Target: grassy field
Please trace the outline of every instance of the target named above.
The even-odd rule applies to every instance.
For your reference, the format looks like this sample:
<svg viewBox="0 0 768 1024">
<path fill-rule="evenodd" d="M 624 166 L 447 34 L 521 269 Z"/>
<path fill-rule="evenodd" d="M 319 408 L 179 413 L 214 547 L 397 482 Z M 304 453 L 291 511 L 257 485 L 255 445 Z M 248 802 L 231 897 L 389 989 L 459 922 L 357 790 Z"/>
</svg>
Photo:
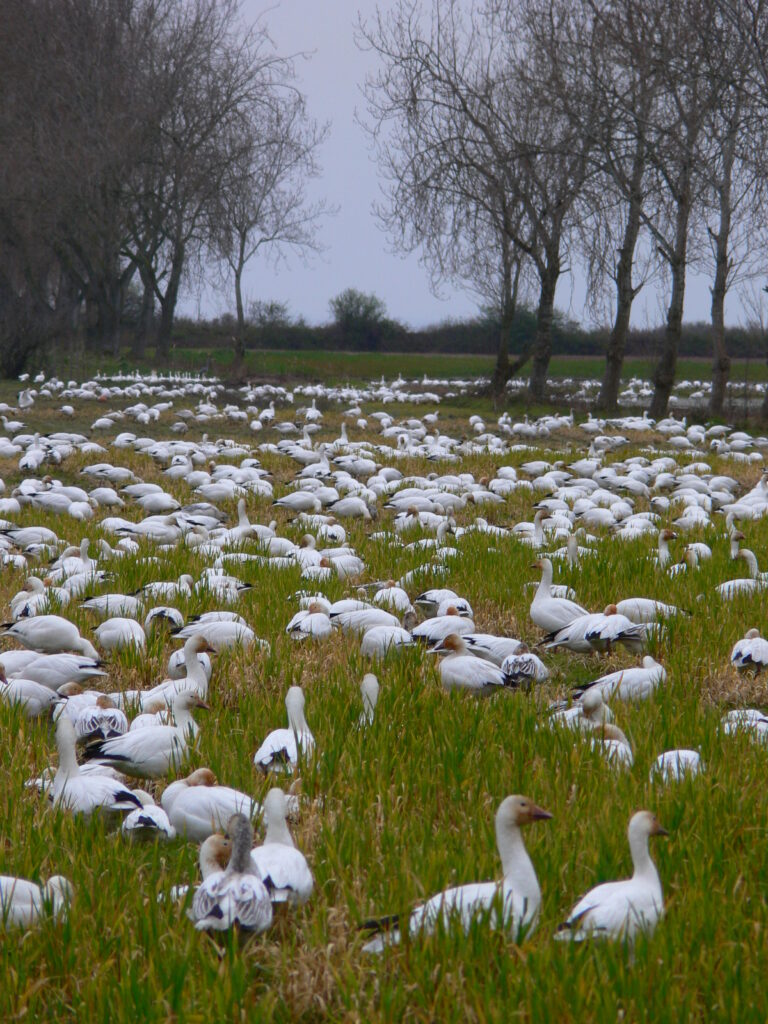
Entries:
<svg viewBox="0 0 768 1024">
<path fill-rule="evenodd" d="M 330 383 L 377 380 L 383 376 L 388 382 L 400 375 L 407 379 L 428 377 L 464 379 L 490 375 L 494 365 L 494 357 L 481 355 L 456 355 L 409 353 L 359 353 L 336 351 L 310 351 L 267 350 L 247 352 L 244 375 L 299 381 L 322 381 Z M 97 373 L 131 372 L 138 367 L 149 371 L 154 365 L 151 359 L 138 363 L 127 355 L 121 358 L 87 356 L 75 362 L 64 354 L 46 367 L 49 373 L 80 379 Z M 206 365 L 211 374 L 227 377 L 232 365 L 232 352 L 222 349 L 205 350 L 185 347 L 180 341 L 163 368 L 178 370 L 199 370 Z M 554 356 L 550 365 L 550 376 L 558 378 L 601 379 L 604 369 L 604 359 L 596 356 Z M 768 363 L 754 360 L 733 360 L 731 379 L 735 383 L 768 381 Z M 684 359 L 678 361 L 678 380 L 709 380 L 711 375 L 711 359 Z M 649 359 L 630 358 L 625 361 L 623 375 L 626 380 L 637 377 L 649 380 L 655 363 Z"/>
<path fill-rule="evenodd" d="M 745 598 L 722 604 L 713 598 L 714 585 L 736 574 L 721 527 L 685 536 L 709 542 L 715 555 L 696 573 L 669 578 L 651 563 L 652 542 L 602 539 L 599 556 L 558 574 L 591 610 L 630 596 L 652 596 L 693 612 L 674 621 L 658 650 L 669 678 L 652 700 L 638 705 L 613 704 L 617 720 L 632 742 L 636 761 L 631 771 L 617 772 L 576 736 L 541 727 L 546 703 L 608 670 L 635 663 L 625 652 L 607 656 L 545 655 L 553 678 L 533 693 L 514 692 L 486 700 L 442 692 L 433 656 L 415 649 L 376 667 L 382 690 L 375 724 L 363 734 L 354 728 L 360 709 L 359 680 L 369 668 L 353 639 L 338 634 L 319 644 L 295 645 L 282 632 L 296 605 L 289 598 L 302 584 L 297 568 L 276 572 L 248 563 L 236 570 L 253 587 L 236 606 L 272 652 L 232 651 L 215 658 L 208 714 L 190 767 L 211 766 L 220 781 L 262 797 L 269 784 L 254 770 L 252 755 L 269 729 L 284 725 L 284 694 L 292 683 L 305 687 L 307 720 L 317 739 L 317 757 L 301 770 L 301 812 L 292 832 L 315 872 L 316 892 L 306 907 L 279 916 L 271 932 L 242 946 L 234 936 L 219 945 L 193 929 L 181 906 L 157 896 L 197 877 L 196 848 L 180 840 L 165 846 L 131 846 L 103 825 L 54 812 L 23 782 L 56 760 L 52 729 L 0 703 L 0 873 L 35 878 L 64 873 L 77 889 L 68 922 L 8 936 L 0 947 L 2 1020 L 105 1022 L 341 1021 L 614 1022 L 762 1021 L 768 1018 L 768 896 L 766 749 L 717 729 L 723 711 L 734 706 L 768 704 L 765 681 L 737 678 L 727 660 L 732 645 L 751 625 L 766 626 L 765 599 Z M 448 885 L 497 877 L 499 866 L 493 836 L 493 813 L 504 795 L 524 792 L 553 813 L 553 821 L 532 826 L 525 837 L 544 893 L 538 931 L 522 946 L 477 924 L 467 936 L 451 931 L 409 942 L 377 959 L 364 956 L 358 925 L 369 916 L 403 910 Z M 639 942 L 633 959 L 621 945 L 555 943 L 551 934 L 578 897 L 596 882 L 623 877 L 631 869 L 625 834 L 631 812 L 652 808 L 672 835 L 652 848 L 664 887 L 667 915 L 652 940 Z M 529 615 L 532 552 L 512 540 L 462 537 L 445 581 L 473 604 L 477 629 L 537 641 Z M 200 573 L 205 562 L 191 550 L 163 552 L 146 545 L 141 552 L 157 561 L 113 561 L 109 591 L 131 591 L 147 581 Z M 364 581 L 398 577 L 415 564 L 412 554 L 368 538 L 388 523 L 388 512 L 374 524 L 349 526 L 349 541 L 366 560 Z M 124 653 L 110 657 L 108 689 L 147 685 L 162 678 L 173 640 L 156 635 L 143 655 Z M 653 758 L 671 747 L 699 747 L 707 768 L 703 777 L 664 788 L 647 780 Z M 479 477 L 530 458 L 575 458 L 587 445 L 574 433 L 548 441 L 554 449 L 469 457 L 460 468 Z M 186 485 L 169 482 L 149 457 L 115 449 L 105 456 L 188 501 Z M 98 526 L 35 512 L 22 519 L 49 526 L 70 542 L 102 536 Z M 531 517 L 531 502 L 518 495 L 481 513 L 504 526 Z M 283 492 L 296 469 L 284 458 L 265 454 L 263 464 L 274 473 L 276 497 Z M 766 563 L 767 520 L 743 524 L 748 546 Z M 0 607 L 4 616 L 23 575 L 1 570 Z M 61 481 L 83 483 L 78 471 L 92 458 L 74 455 L 55 471 Z M 441 406 L 441 430 L 466 432 L 465 411 Z M 709 459 L 714 470 L 738 474 L 746 488 L 761 470 Z M 266 522 L 276 515 L 266 499 L 248 499 L 251 520 Z M 72 602 L 66 612 L 89 637 L 96 621 Z M 178 602 L 184 615 L 217 606 L 208 596 Z M 440 464 L 414 460 L 398 466 L 406 473 L 442 472 Z M 21 477 L 14 462 L 0 460 L 0 475 L 9 490 Z M 337 437 L 340 417 L 327 413 L 321 440 Z M 278 510 L 279 532 L 296 540 L 302 533 Z M 333 599 L 354 589 L 336 580 L 324 588 Z M 168 416 L 157 426 L 138 430 L 166 437 Z M 443 580 L 427 573 L 412 593 Z M 54 420 L 52 410 L 35 407 L 39 423 Z M 456 518 L 467 525 L 479 511 L 471 507 Z M 352 440 L 377 439 L 352 427 Z M 222 424 L 213 434 L 239 436 Z"/>
</svg>

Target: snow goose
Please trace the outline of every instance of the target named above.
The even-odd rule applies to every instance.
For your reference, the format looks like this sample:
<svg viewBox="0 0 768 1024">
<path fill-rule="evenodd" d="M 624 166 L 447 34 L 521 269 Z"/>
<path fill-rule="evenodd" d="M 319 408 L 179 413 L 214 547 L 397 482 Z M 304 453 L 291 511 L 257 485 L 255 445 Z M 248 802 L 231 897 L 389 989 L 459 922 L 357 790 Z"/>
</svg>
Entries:
<svg viewBox="0 0 768 1024">
<path fill-rule="evenodd" d="M 664 569 L 670 565 L 671 561 L 671 554 L 669 548 L 669 541 L 676 539 L 676 535 L 671 529 L 664 529 L 659 532 L 658 539 L 658 550 L 656 558 L 656 562 L 659 568 Z"/>
<path fill-rule="evenodd" d="M 286 632 L 292 639 L 303 640 L 308 638 L 319 639 L 327 638 L 333 631 L 331 620 L 325 608 L 321 603 L 314 602 L 306 609 L 301 610 L 294 615 L 286 627 Z"/>
<path fill-rule="evenodd" d="M 138 617 L 142 610 L 142 602 L 135 596 L 116 593 L 109 593 L 90 598 L 82 602 L 82 607 L 87 610 L 92 611 L 104 616 L 121 616 Z"/>
<path fill-rule="evenodd" d="M 592 748 L 598 750 L 613 767 L 626 768 L 631 768 L 633 764 L 633 753 L 628 739 L 622 730 L 613 723 L 605 722 L 591 729 L 590 736 L 590 744 Z"/>
<path fill-rule="evenodd" d="M 189 915 L 198 930 L 227 931 L 236 924 L 243 930 L 258 933 L 265 931 L 272 924 L 272 905 L 268 892 L 252 865 L 251 856 L 253 830 L 249 819 L 240 813 L 230 817 L 227 830 L 231 843 L 231 855 L 226 870 L 209 875 L 196 890 Z"/>
<path fill-rule="evenodd" d="M 416 616 L 414 611 L 408 611 L 403 617 L 401 626 L 375 626 L 366 630 L 362 637 L 360 648 L 363 655 L 371 657 L 383 657 L 391 651 L 416 645 L 411 632 L 416 625 Z"/>
<path fill-rule="evenodd" d="M 104 694 L 99 694 L 96 698 L 94 703 L 81 708 L 77 713 L 73 721 L 76 738 L 79 742 L 93 742 L 121 735 L 128 731 L 128 721 L 123 711 L 116 707 L 111 696 Z M 68 710 L 69 699 L 64 709 Z"/>
<path fill-rule="evenodd" d="M 170 841 L 176 838 L 176 831 L 170 822 L 165 811 L 154 803 L 153 798 L 143 790 L 137 789 L 132 792 L 140 801 L 142 806 L 130 812 L 123 821 L 121 825 L 121 832 L 124 837 L 135 841 L 154 840 Z"/>
<path fill-rule="evenodd" d="M 765 589 L 768 585 L 768 580 L 764 578 L 765 574 L 759 572 L 757 558 L 750 549 L 740 549 L 735 557 L 747 562 L 750 574 L 750 578 L 739 578 L 726 581 L 715 588 L 720 597 L 726 600 L 730 600 L 740 594 L 750 594 Z"/>
<path fill-rule="evenodd" d="M 191 622 L 176 634 L 177 639 L 187 640 L 192 636 L 198 634 L 205 638 L 210 648 L 216 652 L 238 646 L 249 647 L 256 643 L 258 647 L 263 645 L 263 641 L 257 639 L 254 631 L 248 626 L 238 621 L 224 620 L 219 621 Z"/>
<path fill-rule="evenodd" d="M 428 617 L 433 617 L 437 612 L 438 607 L 446 600 L 459 600 L 459 595 L 451 589 L 441 588 L 426 591 L 418 595 L 414 601 L 414 605 L 421 610 Z"/>
<path fill-rule="evenodd" d="M 197 726 L 192 716 L 192 710 L 196 708 L 208 709 L 208 705 L 193 692 L 180 692 L 171 696 L 170 705 L 176 725 L 158 725 L 130 731 L 123 735 L 93 745 L 86 750 L 86 757 L 100 764 L 114 767 L 127 775 L 149 778 L 165 777 L 171 769 L 177 769 L 185 760 L 191 743 L 197 731 Z"/>
<path fill-rule="evenodd" d="M 264 818 L 266 832 L 263 844 L 251 851 L 251 861 L 254 869 L 261 878 L 273 903 L 289 903 L 295 905 L 306 903 L 312 893 L 314 882 L 310 868 L 303 854 L 296 848 L 286 822 L 288 802 L 284 793 L 278 788 L 271 788 L 264 801 Z"/>
<path fill-rule="evenodd" d="M 653 623 L 662 618 L 670 618 L 676 616 L 680 610 L 674 606 L 655 600 L 644 598 L 630 598 L 618 602 L 615 606 L 618 614 L 625 616 L 630 622 L 638 624 L 647 623 Z"/>
<path fill-rule="evenodd" d="M 541 894 L 537 877 L 523 840 L 521 828 L 536 821 L 551 819 L 552 815 L 524 796 L 515 795 L 506 798 L 499 807 L 495 819 L 496 839 L 504 876 L 501 881 L 470 884 L 448 889 L 436 895 L 410 913 L 407 923 L 410 934 L 431 933 L 441 920 L 447 928 L 456 920 L 466 933 L 476 917 L 483 916 L 491 928 L 509 930 L 516 939 L 531 934 L 536 925 L 541 899 Z M 401 921 L 399 915 L 365 923 L 363 929 L 377 933 L 363 948 L 365 952 L 378 953 L 401 940 Z"/>
<path fill-rule="evenodd" d="M 752 628 L 746 633 L 744 638 L 734 645 L 730 658 L 731 662 L 737 670 L 744 671 L 751 668 L 755 674 L 759 673 L 763 668 L 768 667 L 768 641 L 762 638 L 757 629 Z"/>
<path fill-rule="evenodd" d="M 81 773 L 76 757 L 76 738 L 73 726 L 67 714 L 60 714 L 56 724 L 56 740 L 59 758 L 59 764 L 48 794 L 54 807 L 61 807 L 76 814 L 91 815 L 94 811 L 105 812 L 116 812 L 129 811 L 142 806 L 141 801 L 124 785 L 111 777 L 96 773 Z"/>
<path fill-rule="evenodd" d="M 291 772 L 296 766 L 300 756 L 309 757 L 314 750 L 315 740 L 306 722 L 304 714 L 305 698 L 300 686 L 291 686 L 286 695 L 285 702 L 288 719 L 288 728 L 273 730 L 266 738 L 254 756 L 254 762 L 265 774 L 270 771 Z"/>
<path fill-rule="evenodd" d="M 163 791 L 161 805 L 178 833 L 196 842 L 201 842 L 213 833 L 225 828 L 230 817 L 237 812 L 252 818 L 259 810 L 259 804 L 246 794 L 226 786 L 219 786 L 214 773 L 205 767 L 193 772 L 184 779 L 173 782 Z"/>
<path fill-rule="evenodd" d="M 373 601 L 376 605 L 385 607 L 394 612 L 402 615 L 411 610 L 412 606 L 407 592 L 400 587 L 396 585 L 394 581 L 390 581 L 375 593 Z"/>
<path fill-rule="evenodd" d="M 695 750 L 685 749 L 676 749 L 660 754 L 655 760 L 650 771 L 650 778 L 651 784 L 658 780 L 666 783 L 672 781 L 678 781 L 688 777 L 693 777 L 699 774 L 704 769 L 699 752 Z"/>
<path fill-rule="evenodd" d="M 461 616 L 456 608 L 451 605 L 446 610 L 445 614 L 427 619 L 410 632 L 415 640 L 425 642 L 430 646 L 441 643 L 451 634 L 459 636 L 475 632 L 474 622 L 470 619 Z"/>
<path fill-rule="evenodd" d="M 72 622 L 58 615 L 42 615 L 7 625 L 2 635 L 15 639 L 25 647 L 41 653 L 59 653 L 63 651 L 74 651 L 99 661 L 99 654 L 89 641 L 80 636 L 79 630 Z"/>
<path fill-rule="evenodd" d="M 555 633 L 566 626 L 579 616 L 585 616 L 589 613 L 583 608 L 571 600 L 552 597 L 551 590 L 553 571 L 552 561 L 548 558 L 542 558 L 533 563 L 532 567 L 540 569 L 542 573 L 542 579 L 537 589 L 530 607 L 530 616 L 535 625 L 542 629 L 547 633 Z"/>
<path fill-rule="evenodd" d="M 143 650 L 146 646 L 146 635 L 141 624 L 134 619 L 122 617 L 113 617 L 106 620 L 98 626 L 94 633 L 98 643 L 106 651 L 115 651 L 130 647 Z"/>
<path fill-rule="evenodd" d="M 491 634 L 471 633 L 463 635 L 463 639 L 470 653 L 479 658 L 488 661 L 500 667 L 506 658 L 519 652 L 521 647 L 526 647 L 523 643 L 516 639 L 496 636 Z"/>
<path fill-rule="evenodd" d="M 0 661 L 0 700 L 7 704 L 20 706 L 26 718 L 35 718 L 47 714 L 50 709 L 59 699 L 56 692 L 43 685 L 32 680 L 16 677 L 7 682 L 2 663 Z"/>
<path fill-rule="evenodd" d="M 52 876 L 42 887 L 30 881 L 10 876 L 0 876 L 0 926 L 7 928 L 11 926 L 27 927 L 39 921 L 48 911 L 55 920 L 64 918 L 74 895 L 74 889 L 70 882 L 62 876 Z"/>
<path fill-rule="evenodd" d="M 615 671 L 601 677 L 589 684 L 574 691 L 576 697 L 581 698 L 591 690 L 598 689 L 604 701 L 613 699 L 636 701 L 647 699 L 659 685 L 666 681 L 666 670 L 652 657 L 647 655 L 643 659 L 642 667 L 638 667 Z"/>
<path fill-rule="evenodd" d="M 529 651 L 526 644 L 521 643 L 515 653 L 506 657 L 500 667 L 505 677 L 507 685 L 529 687 L 534 683 L 540 683 L 549 678 L 549 670 L 537 655 Z"/>
<path fill-rule="evenodd" d="M 366 673 L 361 682 L 360 686 L 363 708 L 358 721 L 359 729 L 373 724 L 375 715 L 375 710 L 378 700 L 380 687 L 377 677 L 371 673 Z"/>
<path fill-rule="evenodd" d="M 464 690 L 481 695 L 489 695 L 507 686 L 507 681 L 502 670 L 490 662 L 474 657 L 469 651 L 461 636 L 456 633 L 450 633 L 433 648 L 434 652 L 443 655 L 439 668 L 443 688 L 447 690 Z"/>
<path fill-rule="evenodd" d="M 648 842 L 650 837 L 669 835 L 650 811 L 640 811 L 633 815 L 629 823 L 628 836 L 634 872 L 629 880 L 602 884 L 592 889 L 575 905 L 568 918 L 558 929 L 555 938 L 577 941 L 593 938 L 620 939 L 632 943 L 639 931 L 651 935 L 663 913 L 663 893 L 658 873 L 649 853 Z"/>
<path fill-rule="evenodd" d="M 576 729 L 589 730 L 607 723 L 613 722 L 613 715 L 610 709 L 604 702 L 601 690 L 597 687 L 588 689 L 583 695 L 580 701 L 570 707 L 564 707 L 558 704 L 553 705 L 548 720 L 549 727 L 558 726 L 565 726 Z"/>
</svg>

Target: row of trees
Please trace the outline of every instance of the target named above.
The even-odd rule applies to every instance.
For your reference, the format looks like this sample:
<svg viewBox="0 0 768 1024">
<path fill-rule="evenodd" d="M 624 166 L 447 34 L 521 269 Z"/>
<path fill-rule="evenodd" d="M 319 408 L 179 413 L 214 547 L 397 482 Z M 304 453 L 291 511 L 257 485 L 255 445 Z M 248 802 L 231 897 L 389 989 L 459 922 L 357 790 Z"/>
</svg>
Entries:
<svg viewBox="0 0 768 1024">
<path fill-rule="evenodd" d="M 234 280 L 241 341 L 244 319 L 241 283 L 244 266 L 257 251 L 316 248 L 315 227 L 326 208 L 306 201 L 306 183 L 317 174 L 316 152 L 328 129 L 310 120 L 295 81 L 296 59 L 277 54 L 263 23 L 247 28 L 239 20 L 237 0 L 4 0 L 0 53 L 0 352 L 5 372 L 17 372 L 31 350 L 43 347 L 48 339 L 80 332 L 118 352 L 124 298 L 139 286 L 142 313 L 134 344 L 139 355 L 151 333 L 159 359 L 167 355 L 180 288 L 204 267 L 217 266 Z"/>
<path fill-rule="evenodd" d="M 491 0 L 476 6 L 453 0 L 399 0 L 359 26 L 360 44 L 378 55 L 377 70 L 366 82 L 367 127 L 376 145 L 385 188 L 378 216 L 399 247 L 421 252 L 437 287 L 446 282 L 469 286 L 496 310 L 502 327 L 492 390 L 499 395 L 510 376 L 530 362 L 530 396 L 543 399 L 551 351 L 555 293 L 560 276 L 578 261 L 587 268 L 589 301 L 594 310 L 613 314 L 600 405 L 615 409 L 633 302 L 650 278 L 660 278 L 668 295 L 663 342 L 654 375 L 653 417 L 664 415 L 675 379 L 687 272 L 692 265 L 711 273 L 713 358 L 711 412 L 721 413 L 730 366 L 723 320 L 727 290 L 765 266 L 768 173 L 768 2 L 764 0 Z M 510 358 L 509 338 L 519 300 L 534 293 L 538 326 L 530 344 Z"/>
</svg>

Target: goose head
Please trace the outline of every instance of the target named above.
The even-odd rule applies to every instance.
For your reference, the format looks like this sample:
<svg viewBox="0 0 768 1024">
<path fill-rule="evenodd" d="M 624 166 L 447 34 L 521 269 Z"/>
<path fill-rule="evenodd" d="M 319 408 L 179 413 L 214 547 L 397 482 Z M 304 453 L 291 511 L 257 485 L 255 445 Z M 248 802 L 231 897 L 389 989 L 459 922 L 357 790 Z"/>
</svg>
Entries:
<svg viewBox="0 0 768 1024">
<path fill-rule="evenodd" d="M 538 821 L 551 819 L 553 815 L 548 811 L 539 806 L 529 798 L 521 795 L 513 795 L 505 798 L 498 808 L 495 821 L 497 834 L 507 832 Z"/>
<path fill-rule="evenodd" d="M 217 777 L 211 769 L 204 767 L 196 770 L 191 773 L 183 780 L 187 786 L 194 787 L 212 787 L 217 785 Z"/>
<path fill-rule="evenodd" d="M 215 872 L 226 870 L 230 860 L 232 848 L 231 839 L 219 833 L 212 833 L 201 845 L 199 853 L 199 862 L 201 873 L 204 879 Z"/>
<path fill-rule="evenodd" d="M 662 827 L 655 815 L 651 811 L 643 810 L 635 813 L 630 820 L 628 831 L 629 840 L 631 846 L 635 837 L 645 839 L 654 836 L 668 836 L 669 832 Z"/>
<path fill-rule="evenodd" d="M 450 633 L 440 642 L 433 647 L 432 651 L 437 653 L 449 655 L 466 653 L 466 646 L 465 642 L 461 636 L 455 633 Z"/>
</svg>

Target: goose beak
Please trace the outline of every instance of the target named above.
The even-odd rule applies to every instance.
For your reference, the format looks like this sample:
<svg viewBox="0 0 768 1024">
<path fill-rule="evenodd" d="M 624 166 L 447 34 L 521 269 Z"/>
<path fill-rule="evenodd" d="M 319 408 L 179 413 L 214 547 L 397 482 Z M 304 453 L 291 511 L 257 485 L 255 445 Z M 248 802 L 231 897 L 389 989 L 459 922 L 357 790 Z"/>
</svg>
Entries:
<svg viewBox="0 0 768 1024">
<path fill-rule="evenodd" d="M 669 831 L 663 828 L 657 821 L 651 834 L 657 836 L 667 837 L 670 835 Z"/>
<path fill-rule="evenodd" d="M 548 820 L 553 818 L 553 814 L 541 807 L 534 804 L 530 811 L 530 817 L 532 821 L 543 820 Z"/>
<path fill-rule="evenodd" d="M 196 707 L 202 710 L 210 711 L 211 709 L 210 705 L 206 702 L 202 700 L 198 700 Z"/>
</svg>

